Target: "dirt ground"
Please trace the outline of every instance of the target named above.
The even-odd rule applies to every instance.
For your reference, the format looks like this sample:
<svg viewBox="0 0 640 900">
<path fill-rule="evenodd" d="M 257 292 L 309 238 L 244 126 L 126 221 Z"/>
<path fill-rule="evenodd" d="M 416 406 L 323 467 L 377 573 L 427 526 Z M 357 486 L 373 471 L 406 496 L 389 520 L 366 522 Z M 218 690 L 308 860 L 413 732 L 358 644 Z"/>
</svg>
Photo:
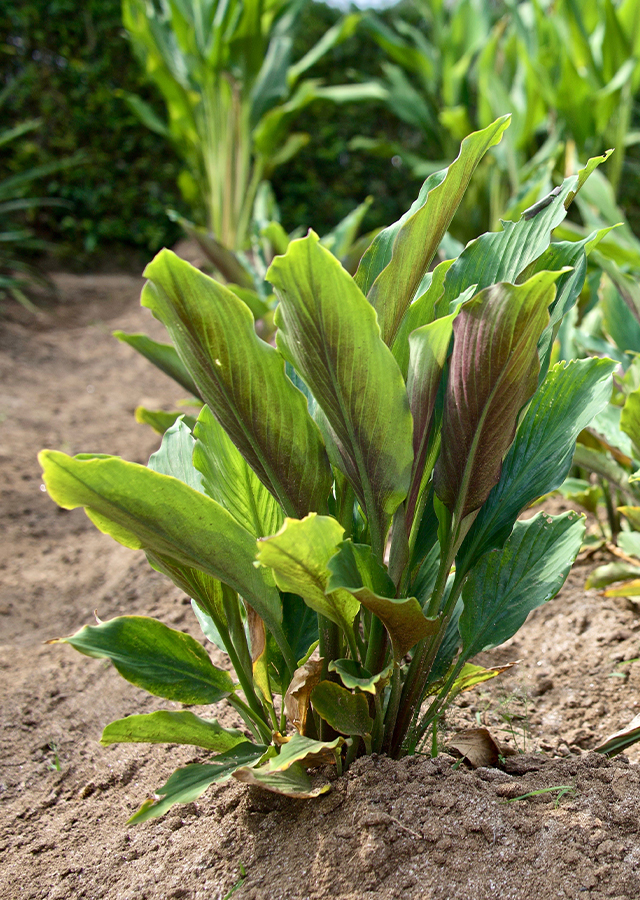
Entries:
<svg viewBox="0 0 640 900">
<path fill-rule="evenodd" d="M 361 760 L 318 801 L 296 801 L 261 793 L 235 783 L 214 788 L 187 807 L 175 807 L 165 818 L 128 829 L 124 821 L 178 765 L 206 758 L 191 748 L 123 745 L 103 749 L 98 742 L 103 726 L 115 718 L 168 706 L 126 683 L 107 662 L 82 657 L 67 646 L 42 643 L 92 622 L 95 609 L 103 620 L 122 613 L 150 614 L 175 627 L 199 634 L 187 598 L 146 564 L 146 560 L 96 531 L 81 511 L 60 511 L 43 491 L 35 454 L 42 448 L 113 453 L 144 463 L 159 443 L 155 434 L 132 419 L 136 405 L 172 408 L 184 393 L 134 352 L 111 337 L 111 330 L 144 331 L 162 340 L 162 328 L 137 304 L 142 281 L 128 275 L 56 276 L 62 299 L 36 318 L 14 307 L 4 309 L 0 325 L 0 518 L 3 538 L 0 547 L 0 896 L 7 899 L 222 900 L 233 893 L 234 900 L 392 900 L 473 900 L 517 898 L 636 898 L 640 896 L 640 751 L 609 761 L 589 749 L 633 718 L 640 703 L 640 616 L 624 601 L 610 601 L 582 588 L 592 562 L 576 567 L 560 596 L 535 613 L 509 645 L 482 657 L 485 664 L 521 660 L 507 675 L 464 695 L 447 728 L 485 725 L 521 752 L 507 760 L 507 770 L 456 768 L 453 756 Z M 557 790 L 514 800 L 541 787 Z"/>
</svg>

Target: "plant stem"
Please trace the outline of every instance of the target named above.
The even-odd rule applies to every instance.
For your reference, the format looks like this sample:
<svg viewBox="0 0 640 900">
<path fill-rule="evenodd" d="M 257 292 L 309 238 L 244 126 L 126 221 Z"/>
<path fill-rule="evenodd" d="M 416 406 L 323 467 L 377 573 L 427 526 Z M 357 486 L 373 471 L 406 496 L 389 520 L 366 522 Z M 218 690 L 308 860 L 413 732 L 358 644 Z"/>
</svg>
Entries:
<svg viewBox="0 0 640 900">
<path fill-rule="evenodd" d="M 245 703 L 236 695 L 233 694 L 227 698 L 229 703 L 241 716 L 256 739 L 264 741 L 266 744 L 270 744 L 272 740 L 272 735 L 270 727 L 263 721 L 255 716 L 249 706 Z"/>
</svg>

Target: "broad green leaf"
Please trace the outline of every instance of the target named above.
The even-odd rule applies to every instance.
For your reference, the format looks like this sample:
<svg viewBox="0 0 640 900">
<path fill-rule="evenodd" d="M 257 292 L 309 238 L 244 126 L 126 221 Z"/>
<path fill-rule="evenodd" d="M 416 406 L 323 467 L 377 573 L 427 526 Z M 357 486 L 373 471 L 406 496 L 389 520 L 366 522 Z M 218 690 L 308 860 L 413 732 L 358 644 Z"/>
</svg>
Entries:
<svg viewBox="0 0 640 900">
<path fill-rule="evenodd" d="M 348 631 L 352 628 L 353 621 L 360 605 L 358 601 L 346 591 L 336 590 L 329 592 L 327 588 L 330 574 L 328 563 L 342 539 L 344 530 L 335 519 L 312 513 L 303 520 L 286 519 L 283 528 L 275 535 L 258 541 L 257 562 L 273 570 L 278 587 L 282 590 L 300 595 L 308 606 Z"/>
<path fill-rule="evenodd" d="M 338 674 L 344 686 L 350 690 L 358 690 L 375 695 L 386 686 L 393 672 L 393 663 L 389 665 L 379 673 L 373 675 L 360 663 L 351 659 L 337 659 L 329 662 L 328 670 Z"/>
<path fill-rule="evenodd" d="M 633 597 L 640 596 L 640 579 L 635 579 L 624 583 L 615 587 L 610 588 L 603 592 L 604 596 L 609 597 Z"/>
<path fill-rule="evenodd" d="M 318 714 L 337 732 L 347 735 L 358 735 L 367 739 L 371 734 L 374 724 L 369 714 L 368 702 L 363 693 L 352 693 L 339 685 L 329 681 L 322 681 L 313 690 L 311 696 L 312 705 Z"/>
<path fill-rule="evenodd" d="M 338 551 L 327 563 L 331 574 L 326 591 L 348 592 L 382 621 L 390 636 L 396 661 L 400 660 L 413 646 L 425 637 L 437 631 L 438 622 L 426 618 L 416 598 L 396 598 L 394 583 L 373 555 L 370 547 L 345 541 L 341 543 Z"/>
<path fill-rule="evenodd" d="M 549 319 L 547 309 L 554 297 L 557 272 L 543 272 L 536 275 L 522 285 L 499 284 L 486 289 L 462 307 L 453 324 L 454 344 L 445 399 L 441 452 L 434 470 L 435 493 L 452 513 L 455 509 L 461 519 L 481 506 L 499 479 L 504 456 L 514 438 L 519 412 L 537 389 L 539 365 L 537 342 Z"/>
<path fill-rule="evenodd" d="M 560 487 L 569 472 L 578 435 L 610 400 L 611 376 L 616 364 L 608 360 L 587 359 L 558 363 L 551 369 L 526 410 L 517 432 L 515 440 L 505 457 L 499 482 L 491 492 L 469 532 L 456 559 L 456 566 L 465 572 L 484 552 L 504 544 L 520 512 L 536 499 Z"/>
<path fill-rule="evenodd" d="M 287 742 L 282 745 L 278 754 L 270 759 L 265 765 L 260 767 L 261 771 L 268 770 L 272 772 L 285 771 L 297 763 L 304 766 L 316 766 L 324 764 L 335 764 L 337 755 L 345 742 L 344 737 L 339 737 L 329 742 L 318 741 L 302 735 L 296 732 Z"/>
<path fill-rule="evenodd" d="M 620 429 L 631 438 L 637 455 L 640 459 L 640 388 L 629 394 L 626 400 L 620 416 Z"/>
<path fill-rule="evenodd" d="M 110 659 L 117 670 L 125 679 L 154 695 L 187 704 L 208 704 L 215 703 L 234 692 L 234 684 L 228 673 L 215 667 L 203 647 L 191 636 L 169 628 L 155 619 L 138 616 L 123 616 L 92 626 L 84 626 L 78 633 L 58 641 L 69 644 L 87 656 Z"/>
<path fill-rule="evenodd" d="M 127 824 L 138 824 L 151 818 L 163 815 L 176 803 L 187 803 L 195 801 L 212 784 L 226 780 L 238 768 L 257 763 L 263 756 L 268 747 L 246 741 L 219 755 L 210 764 L 192 764 L 176 770 L 163 787 L 156 790 L 155 797 L 145 801 L 137 812 L 129 819 Z"/>
<path fill-rule="evenodd" d="M 262 766 L 258 768 L 243 768 L 237 769 L 232 773 L 234 778 L 244 783 L 259 787 L 278 794 L 300 799 L 309 799 L 325 793 L 331 789 L 331 785 L 327 783 L 314 787 L 309 777 L 301 764 L 295 763 L 285 771 L 273 771 L 267 766 Z"/>
<path fill-rule="evenodd" d="M 441 318 L 416 330 L 409 336 L 410 358 L 407 385 L 407 393 L 414 423 L 413 440 L 414 457 L 410 489 L 406 505 L 408 522 L 413 522 L 413 515 L 423 483 L 424 477 L 430 475 L 425 470 L 427 455 L 432 429 L 432 420 L 438 390 L 452 335 L 455 314 Z"/>
<path fill-rule="evenodd" d="M 566 208 L 580 181 L 580 175 L 566 178 L 558 196 L 538 214 L 528 220 L 523 217 L 516 223 L 508 221 L 503 222 L 503 231 L 485 234 L 469 244 L 448 271 L 445 281 L 445 292 L 444 301 L 447 305 L 452 302 L 471 284 L 476 284 L 479 291 L 498 282 L 516 282 L 520 275 L 549 247 L 551 231 L 566 218 Z M 602 162 L 604 158 L 599 157 L 597 161 Z"/>
<path fill-rule="evenodd" d="M 193 456 L 193 464 L 202 475 L 204 492 L 226 509 L 248 531 L 256 537 L 260 537 L 273 534 L 281 527 L 284 517 L 278 502 L 260 481 L 206 405 L 200 413 L 194 432 L 196 440 Z"/>
<path fill-rule="evenodd" d="M 408 488 L 412 455 L 411 443 L 412 425 L 403 379 L 391 352 L 381 339 L 375 313 L 353 280 L 332 255 L 320 245 L 317 235 L 311 232 L 308 237 L 291 243 L 286 255 L 275 259 L 267 273 L 280 301 L 276 314 L 278 346 L 304 379 L 324 413 L 344 471 L 352 484 L 365 511 L 380 554 L 389 519 L 405 496 Z"/>
<path fill-rule="evenodd" d="M 324 508 L 330 487 L 330 469 L 317 427 L 307 413 L 305 399 L 285 375 L 283 360 L 274 348 L 259 339 L 255 332 L 252 315 L 246 305 L 231 292 L 168 251 L 163 249 L 145 269 L 145 276 L 150 279 L 143 290 L 142 301 L 166 326 L 182 359 L 199 387 L 200 394 L 262 482 L 279 499 L 289 514 L 301 515 Z"/>
<path fill-rule="evenodd" d="M 229 585 L 246 599 L 268 624 L 275 636 L 281 635 L 281 606 L 278 593 L 269 578 L 254 566 L 255 538 L 216 502 L 174 478 L 117 458 L 87 459 L 72 458 L 56 451 L 44 451 L 38 456 L 44 471 L 43 479 L 51 496 L 60 506 L 70 509 L 83 506 L 89 517 L 99 529 L 127 547 L 144 550 L 175 565 L 195 568 Z"/>
<path fill-rule="evenodd" d="M 246 740 L 243 734 L 236 729 L 222 728 L 215 719 L 204 719 L 188 711 L 159 711 L 148 714 L 134 715 L 111 722 L 104 730 L 100 742 L 104 745 L 126 742 L 165 743 L 185 744 L 201 747 L 209 750 L 221 752 L 227 751 Z"/>
<path fill-rule="evenodd" d="M 439 264 L 429 276 L 429 283 L 422 294 L 410 305 L 403 318 L 392 347 L 392 351 L 406 381 L 409 368 L 410 352 L 409 337 L 413 331 L 432 322 L 442 314 L 439 303 L 443 296 L 444 290 L 443 286 L 445 277 L 454 260 L 450 259 Z"/>
<path fill-rule="evenodd" d="M 148 467 L 153 471 L 176 478 L 200 493 L 204 493 L 203 480 L 201 473 L 195 468 L 192 460 L 195 441 L 189 427 L 179 419 L 164 434 L 160 449 L 150 456 Z"/>
<path fill-rule="evenodd" d="M 198 389 L 175 349 L 173 345 L 156 342 L 144 334 L 128 334 L 118 330 L 112 333 L 118 340 L 129 345 L 195 397 L 200 397 Z"/>
<path fill-rule="evenodd" d="M 498 143 L 509 123 L 511 116 L 503 116 L 484 130 L 472 134 L 463 140 L 458 157 L 445 172 L 430 176 L 410 210 L 396 223 L 378 235 L 363 258 L 356 277 L 357 282 L 378 314 L 382 338 L 388 345 L 392 345 L 403 317 L 421 282 L 460 203 L 476 167 L 489 148 Z"/>
<path fill-rule="evenodd" d="M 494 550 L 484 556 L 471 571 L 463 587 L 462 596 L 464 607 L 459 620 L 459 628 L 463 646 L 462 653 L 465 659 L 502 644 L 518 630 L 532 610 L 553 597 L 561 588 L 580 549 L 585 532 L 584 517 L 571 511 L 555 518 L 542 513 L 527 521 L 517 522 L 510 537 L 502 550 Z"/>
<path fill-rule="evenodd" d="M 316 611 L 309 607 L 296 593 L 282 592 L 283 621 L 282 626 L 287 640 L 299 665 L 307 656 L 311 647 L 318 642 L 318 620 Z"/>
</svg>

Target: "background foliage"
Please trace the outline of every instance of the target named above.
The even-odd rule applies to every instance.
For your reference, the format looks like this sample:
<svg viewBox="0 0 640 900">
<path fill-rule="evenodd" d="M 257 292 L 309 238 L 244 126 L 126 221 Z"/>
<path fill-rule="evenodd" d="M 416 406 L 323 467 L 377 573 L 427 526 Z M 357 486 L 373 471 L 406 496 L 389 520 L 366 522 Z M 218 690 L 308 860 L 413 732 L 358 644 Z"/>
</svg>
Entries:
<svg viewBox="0 0 640 900">
<path fill-rule="evenodd" d="M 111 256 L 118 250 L 139 249 L 141 258 L 178 238 L 180 229 L 165 216 L 166 206 L 181 206 L 175 183 L 179 166 L 171 148 L 141 125 L 122 97 L 123 90 L 140 92 L 149 103 L 163 109 L 155 91 L 145 83 L 122 30 L 120 0 L 89 0 L 81 5 L 75 0 L 7 0 L 0 18 L 0 50 L 3 83 L 14 83 L 4 111 L 9 125 L 31 118 L 41 118 L 44 126 L 0 156 L 0 174 L 8 175 L 83 151 L 83 160 L 42 185 L 39 193 L 63 198 L 72 204 L 70 209 L 41 209 L 34 213 L 37 234 L 56 242 L 67 263 L 96 262 L 95 249 Z"/>
</svg>

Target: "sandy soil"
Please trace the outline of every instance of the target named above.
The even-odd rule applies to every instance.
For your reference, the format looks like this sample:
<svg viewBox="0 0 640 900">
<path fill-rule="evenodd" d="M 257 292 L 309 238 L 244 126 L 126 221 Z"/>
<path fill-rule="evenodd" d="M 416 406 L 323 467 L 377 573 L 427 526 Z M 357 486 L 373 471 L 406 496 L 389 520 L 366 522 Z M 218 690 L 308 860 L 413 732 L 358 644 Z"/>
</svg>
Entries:
<svg viewBox="0 0 640 900">
<path fill-rule="evenodd" d="M 129 830 L 124 821 L 177 765 L 205 758 L 187 747 L 99 746 L 101 728 L 115 717 L 168 706 L 125 683 L 107 663 L 82 657 L 67 646 L 44 646 L 45 639 L 66 635 L 93 621 L 94 609 L 104 619 L 123 613 L 153 614 L 168 624 L 199 634 L 186 597 L 136 555 L 97 532 L 81 511 L 60 512 L 43 491 L 35 455 L 40 448 L 109 452 L 144 463 L 159 443 L 154 433 L 132 420 L 136 404 L 173 408 L 182 391 L 110 334 L 115 327 L 162 337 L 162 328 L 137 306 L 141 280 L 126 276 L 85 277 L 57 275 L 62 302 L 35 319 L 15 308 L 5 309 L 0 326 L 0 511 L 3 538 L 0 548 L 0 895 L 4 898 L 184 900 L 273 900 L 393 898 L 455 900 L 494 898 L 635 898 L 640 896 L 640 772 L 638 751 L 610 762 L 589 749 L 635 716 L 640 701 L 639 616 L 631 607 L 582 590 L 589 565 L 577 566 L 559 597 L 534 614 L 511 644 L 483 657 L 483 663 L 521 662 L 507 675 L 466 695 L 449 718 L 448 731 L 482 723 L 521 752 L 509 759 L 506 770 L 456 768 L 452 756 L 361 760 L 318 801 L 295 801 L 261 793 L 235 783 L 210 790 L 198 803 L 175 808 L 166 817 Z M 531 791 L 566 786 L 572 790 L 549 792 L 509 802 Z"/>
</svg>

